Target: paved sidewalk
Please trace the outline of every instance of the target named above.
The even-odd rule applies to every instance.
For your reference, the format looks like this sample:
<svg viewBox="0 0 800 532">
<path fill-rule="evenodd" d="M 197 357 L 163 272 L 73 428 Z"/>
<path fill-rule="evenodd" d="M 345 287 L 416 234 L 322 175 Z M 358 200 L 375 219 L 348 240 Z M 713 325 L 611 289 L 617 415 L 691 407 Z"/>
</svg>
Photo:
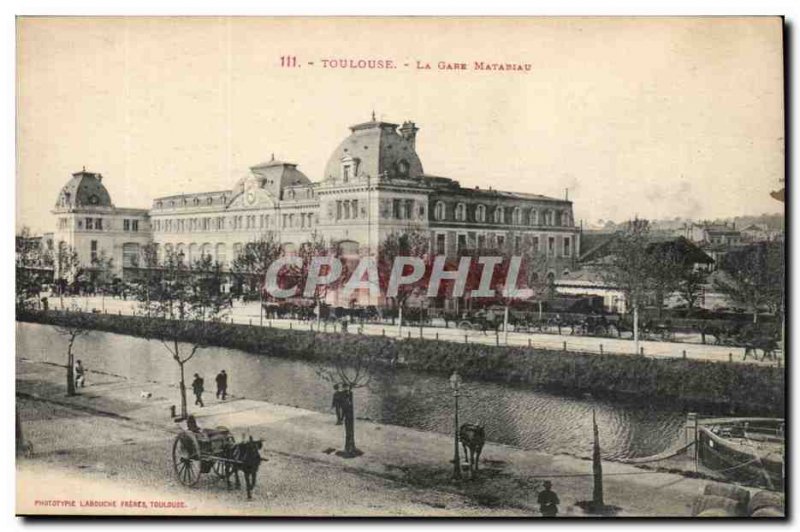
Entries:
<svg viewBox="0 0 800 532">
<path fill-rule="evenodd" d="M 561 515 L 586 515 L 576 502 L 592 497 L 591 462 L 565 455 L 552 456 L 488 442 L 484 450 L 482 467 L 475 481 L 451 482 L 453 440 L 443 435 L 359 420 L 356 425 L 356 442 L 365 455 L 352 459 L 341 458 L 334 452 L 343 446 L 343 430 L 330 415 L 236 397 L 224 402 L 211 400 L 206 408 L 192 410 L 201 427 L 227 426 L 237 438 L 247 435 L 265 439 L 265 453 L 270 459 L 261 471 L 255 498 L 265 504 L 240 507 L 241 494 L 230 494 L 217 484 L 191 489 L 181 487 L 174 478 L 169 457 L 173 435 L 179 429 L 169 417 L 169 405 L 177 403 L 177 389 L 162 384 L 134 382 L 111 375 L 91 375 L 90 385 L 73 398 L 64 396 L 64 368 L 17 358 L 17 391 L 21 399 L 24 430 L 35 446 L 36 459 L 19 462 L 28 483 L 45 471 L 34 466 L 41 459 L 51 462 L 55 476 L 64 467 L 74 473 L 76 456 L 83 465 L 101 460 L 104 465 L 120 456 L 119 447 L 133 453 L 124 455 L 131 463 L 113 480 L 121 482 L 138 482 L 141 487 L 170 496 L 224 498 L 230 506 L 198 506 L 204 511 L 242 513 L 291 513 L 329 515 L 345 513 L 391 515 L 538 515 L 535 499 L 543 480 L 551 479 L 562 502 Z M 626 464 L 604 462 L 605 503 L 619 507 L 620 516 L 686 516 L 707 481 L 640 469 Z M 70 412 L 65 416 L 31 414 L 43 405 Z M 339 481 L 357 486 L 352 492 L 334 489 Z M 276 495 L 275 478 L 281 478 L 280 493 Z M 322 478 L 331 484 L 318 485 Z"/>
<path fill-rule="evenodd" d="M 451 327 L 424 327 L 404 326 L 401 331 L 397 325 L 385 324 L 365 324 L 360 330 L 365 334 L 409 338 L 422 338 L 462 343 L 466 342 L 489 345 L 531 346 L 545 349 L 577 351 L 594 354 L 634 354 L 634 342 L 630 339 L 582 336 L 565 334 L 527 333 L 509 331 L 507 341 L 501 331 L 498 336 L 493 332 L 485 334 L 477 331 L 466 331 Z M 641 340 L 640 346 L 645 356 L 657 358 L 680 358 L 685 354 L 688 359 L 776 366 L 779 362 L 768 360 L 764 361 L 751 357 L 744 360 L 744 348 L 685 342 L 676 342 Z M 281 319 L 268 319 L 261 316 L 258 302 L 242 303 L 237 301 L 229 316 L 233 323 L 267 326 L 286 329 L 315 330 L 321 326 L 315 322 Z M 138 309 L 138 303 L 132 299 L 125 300 L 107 297 L 64 298 L 64 307 L 76 306 L 90 312 L 94 309 L 100 312 L 134 314 Z M 339 326 L 333 323 L 327 324 L 322 323 L 322 331 L 339 331 Z M 52 298 L 50 306 L 55 309 L 61 305 L 59 298 Z M 357 324 L 352 324 L 349 332 L 354 332 L 360 328 Z"/>
</svg>

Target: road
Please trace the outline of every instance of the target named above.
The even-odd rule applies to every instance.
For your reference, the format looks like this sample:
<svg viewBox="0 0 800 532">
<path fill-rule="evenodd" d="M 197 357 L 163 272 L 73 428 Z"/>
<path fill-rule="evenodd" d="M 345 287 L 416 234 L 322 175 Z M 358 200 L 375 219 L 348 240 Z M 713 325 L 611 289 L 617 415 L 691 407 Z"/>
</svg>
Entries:
<svg viewBox="0 0 800 532">
<path fill-rule="evenodd" d="M 562 501 L 561 515 L 586 516 L 578 503 L 592 496 L 591 462 L 566 455 L 550 455 L 488 442 L 484 449 L 481 468 L 474 480 L 451 481 L 453 441 L 450 436 L 360 420 L 356 424 L 356 443 L 365 454 L 348 460 L 334 452 L 343 445 L 342 427 L 336 426 L 334 416 L 238 397 L 221 402 L 210 397 L 205 408 L 192 410 L 201 427 L 227 426 L 238 440 L 248 434 L 264 440 L 262 455 L 269 459 L 262 466 L 252 502 L 240 491 L 228 490 L 224 481 L 204 476 L 196 488 L 183 487 L 176 479 L 171 460 L 172 441 L 179 428 L 169 417 L 169 404 L 175 404 L 177 389 L 162 383 L 138 382 L 112 375 L 89 372 L 88 385 L 74 397 L 66 397 L 62 386 L 65 368 L 26 360 L 23 353 L 17 353 L 17 404 L 25 437 L 34 444 L 34 457 L 17 459 L 17 510 L 26 514 L 47 509 L 36 505 L 37 500 L 99 501 L 106 504 L 125 500 L 144 501 L 145 507 L 112 508 L 116 513 L 157 514 L 165 510 L 148 506 L 151 502 L 177 501 L 186 507 L 172 513 L 218 515 L 538 516 L 536 496 L 545 478 L 552 479 Z M 603 466 L 606 501 L 621 516 L 689 516 L 694 499 L 708 481 L 606 461 Z M 80 506 L 67 511 L 81 512 Z"/>
<path fill-rule="evenodd" d="M 451 327 L 435 326 L 399 328 L 396 324 L 368 324 L 360 326 L 350 324 L 350 332 L 360 331 L 364 334 L 408 337 L 464 343 L 477 343 L 487 345 L 527 346 L 537 348 L 556 350 L 576 351 L 595 354 L 635 354 L 634 342 L 630 339 L 583 336 L 565 334 L 527 333 L 510 331 L 506 334 L 490 332 L 485 334 L 479 331 L 466 331 Z M 778 361 L 768 360 L 763 361 L 750 356 L 744 360 L 744 347 L 719 346 L 688 342 L 640 340 L 640 355 L 657 358 L 685 358 L 699 360 L 767 365 L 782 365 L 780 351 Z M 340 326 L 333 323 L 321 323 L 284 319 L 265 319 L 261 316 L 258 302 L 242 303 L 236 301 L 228 319 L 235 323 L 259 325 L 280 328 L 291 328 L 309 330 L 338 331 Z M 63 306 L 67 308 L 75 307 L 88 311 L 95 310 L 109 313 L 136 314 L 139 310 L 137 301 L 106 297 L 68 297 L 63 299 Z M 50 308 L 61 308 L 62 304 L 60 298 L 51 298 Z"/>
</svg>

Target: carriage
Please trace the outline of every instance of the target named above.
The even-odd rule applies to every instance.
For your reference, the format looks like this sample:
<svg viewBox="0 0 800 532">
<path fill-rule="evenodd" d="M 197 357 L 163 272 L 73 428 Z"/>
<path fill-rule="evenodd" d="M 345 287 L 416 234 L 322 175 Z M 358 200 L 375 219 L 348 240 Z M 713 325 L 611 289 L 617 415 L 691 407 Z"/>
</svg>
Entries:
<svg viewBox="0 0 800 532">
<path fill-rule="evenodd" d="M 182 484 L 190 487 L 196 485 L 202 475 L 212 473 L 222 480 L 230 474 L 231 466 L 238 463 L 230 458 L 232 448 L 236 443 L 235 439 L 227 428 L 219 426 L 214 429 L 183 430 L 176 437 L 173 444 L 172 454 L 174 470 L 178 480 Z"/>
</svg>

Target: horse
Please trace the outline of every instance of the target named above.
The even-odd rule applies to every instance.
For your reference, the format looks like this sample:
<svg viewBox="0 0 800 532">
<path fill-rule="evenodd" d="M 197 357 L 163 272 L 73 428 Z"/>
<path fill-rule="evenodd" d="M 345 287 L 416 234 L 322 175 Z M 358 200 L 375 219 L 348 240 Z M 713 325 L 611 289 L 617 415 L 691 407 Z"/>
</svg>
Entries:
<svg viewBox="0 0 800 532">
<path fill-rule="evenodd" d="M 249 440 L 234 444 L 228 450 L 226 458 L 225 475 L 227 487 L 230 488 L 230 475 L 234 476 L 236 490 L 240 488 L 239 471 L 243 473 L 248 500 L 252 499 L 251 493 L 255 486 L 257 473 L 262 459 L 259 452 L 263 444 L 262 440 L 254 440 L 251 435 Z"/>
<path fill-rule="evenodd" d="M 483 424 L 476 424 L 466 423 L 461 425 L 459 432 L 459 438 L 462 444 L 465 456 L 468 460 L 469 464 L 469 477 L 473 478 L 473 472 L 477 472 L 479 463 L 480 456 L 485 440 L 485 434 Z"/>
</svg>

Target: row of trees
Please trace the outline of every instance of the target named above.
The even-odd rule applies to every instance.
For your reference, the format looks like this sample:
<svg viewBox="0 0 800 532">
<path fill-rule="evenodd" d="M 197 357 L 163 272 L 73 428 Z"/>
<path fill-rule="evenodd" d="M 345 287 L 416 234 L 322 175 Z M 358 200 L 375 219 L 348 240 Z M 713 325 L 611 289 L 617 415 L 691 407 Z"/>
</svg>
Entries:
<svg viewBox="0 0 800 532">
<path fill-rule="evenodd" d="M 679 240 L 660 242 L 652 237 L 648 221 L 636 219 L 630 222 L 614 241 L 608 255 L 600 262 L 600 270 L 605 283 L 623 290 L 629 309 L 633 312 L 634 338 L 638 353 L 638 319 L 641 308 L 650 300 L 654 300 L 660 317 L 667 297 L 676 293 L 685 301 L 689 314 L 695 308 L 708 282 L 709 272 L 696 266 L 691 247 Z M 733 250 L 724 256 L 713 279 L 713 286 L 716 291 L 725 295 L 734 305 L 745 308 L 753 314 L 753 323 L 757 322 L 758 313 L 765 310 L 783 319 L 784 309 L 784 247 L 782 242 L 763 242 Z"/>
</svg>

